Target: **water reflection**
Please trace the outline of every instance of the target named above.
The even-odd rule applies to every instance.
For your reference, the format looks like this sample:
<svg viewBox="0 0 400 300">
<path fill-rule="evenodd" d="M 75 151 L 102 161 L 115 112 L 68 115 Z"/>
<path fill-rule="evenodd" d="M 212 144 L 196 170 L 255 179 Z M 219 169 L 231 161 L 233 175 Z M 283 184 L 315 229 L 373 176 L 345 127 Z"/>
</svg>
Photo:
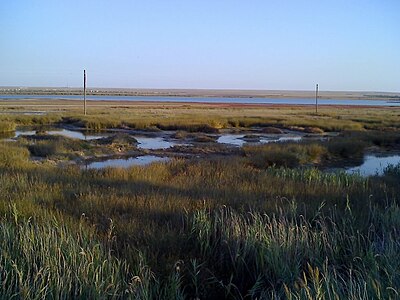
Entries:
<svg viewBox="0 0 400 300">
<path fill-rule="evenodd" d="M 253 142 L 244 140 L 245 136 L 246 135 L 230 134 L 225 134 L 220 136 L 217 140 L 218 143 L 227 144 L 236 146 L 240 147 L 247 143 L 252 144 L 265 144 L 270 143 L 283 142 L 290 141 L 297 142 L 302 140 L 302 136 L 284 136 L 277 138 L 273 138 L 262 136 L 258 136 L 259 140 L 260 141 L 255 141 Z"/>
<path fill-rule="evenodd" d="M 87 140 L 100 139 L 106 137 L 106 135 L 102 134 L 86 134 L 82 132 L 78 131 L 74 131 L 63 129 L 59 130 L 54 130 L 46 131 L 44 130 L 43 132 L 50 135 L 61 135 L 66 137 L 78 139 L 83 140 Z M 17 130 L 13 136 L 15 138 L 19 137 L 20 136 L 31 136 L 37 134 L 37 131 L 33 130 Z"/>
<path fill-rule="evenodd" d="M 363 176 L 382 175 L 386 167 L 390 165 L 396 165 L 400 163 L 400 155 L 396 155 L 381 157 L 374 155 L 368 155 L 364 157 L 364 161 L 361 166 L 353 167 L 346 170 L 346 173 L 353 174 L 357 173 Z"/>
<path fill-rule="evenodd" d="M 302 140 L 302 137 L 300 136 L 282 136 L 284 137 L 275 138 L 271 139 L 265 138 L 260 139 L 260 143 L 268 143 L 285 142 L 290 141 L 294 142 L 298 142 Z"/>
<path fill-rule="evenodd" d="M 169 158 L 165 157 L 161 157 L 149 155 L 145 155 L 147 156 L 142 156 L 126 158 L 126 159 L 122 158 L 118 159 L 109 159 L 104 161 L 94 162 L 88 164 L 82 167 L 82 168 L 87 169 L 99 169 L 109 167 L 127 168 L 133 166 L 142 166 L 147 165 L 154 162 L 164 162 L 169 160 Z"/>
<path fill-rule="evenodd" d="M 241 147 L 242 146 L 243 146 L 245 142 L 243 139 L 244 135 L 225 134 L 225 135 L 220 136 L 217 140 L 217 143 L 228 144 Z"/>
<path fill-rule="evenodd" d="M 15 130 L 14 138 L 16 138 L 20 136 L 28 136 L 35 135 L 36 133 L 36 131 L 28 130 L 17 130 L 16 132 Z"/>
<path fill-rule="evenodd" d="M 145 149 L 153 150 L 158 149 L 166 149 L 176 145 L 176 143 L 164 140 L 163 138 L 159 137 L 136 137 L 135 135 L 135 138 L 138 142 L 138 148 Z"/>
<path fill-rule="evenodd" d="M 66 137 L 78 139 L 83 140 L 87 140 L 100 139 L 106 137 L 106 135 L 102 134 L 86 134 L 82 132 L 78 131 L 74 131 L 63 129 L 61 130 L 57 130 L 47 131 L 47 134 L 52 135 L 61 135 Z"/>
</svg>

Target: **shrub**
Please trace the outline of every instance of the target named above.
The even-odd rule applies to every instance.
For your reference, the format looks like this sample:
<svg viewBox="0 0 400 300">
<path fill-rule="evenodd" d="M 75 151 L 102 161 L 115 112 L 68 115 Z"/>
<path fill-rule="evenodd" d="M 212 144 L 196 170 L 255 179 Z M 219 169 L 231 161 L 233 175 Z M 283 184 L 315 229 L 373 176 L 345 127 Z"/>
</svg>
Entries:
<svg viewBox="0 0 400 300">
<path fill-rule="evenodd" d="M 64 149 L 63 145 L 61 142 L 57 142 L 50 140 L 48 141 L 39 141 L 34 144 L 29 146 L 28 148 L 32 155 L 42 157 L 48 157 L 54 155 L 63 151 Z"/>
<path fill-rule="evenodd" d="M 78 230 L 74 230 L 52 218 L 42 223 L 36 224 L 30 221 L 22 221 L 18 219 L 18 211 L 12 217 L 14 222 L 0 222 L 0 246 L 2 250 L 0 254 L 0 273 L 2 280 L 2 288 L 0 294 L 1 299 L 19 298 L 24 299 L 44 299 L 65 298 L 84 299 L 119 298 L 139 296 L 142 292 L 140 285 L 133 284 L 132 275 L 126 262 L 118 259 L 112 255 L 110 250 L 99 242 L 95 235 L 89 230 L 84 230 L 81 226 Z M 148 280 L 141 273 L 142 280 Z"/>
<path fill-rule="evenodd" d="M 304 132 L 308 133 L 317 134 L 321 134 L 325 132 L 320 128 L 316 127 L 305 127 L 304 130 Z"/>
<path fill-rule="evenodd" d="M 262 129 L 263 134 L 264 133 L 271 134 L 282 134 L 285 132 L 282 129 L 274 127 L 266 127 Z"/>
<path fill-rule="evenodd" d="M 215 142 L 215 138 L 213 137 L 208 136 L 204 134 L 199 134 L 195 136 L 194 139 L 195 142 L 206 143 Z"/>
<path fill-rule="evenodd" d="M 341 157 L 344 158 L 349 158 L 362 155 L 365 147 L 366 147 L 366 143 L 362 141 L 354 139 L 338 138 L 331 140 L 327 143 L 328 151 L 335 156 Z"/>
<path fill-rule="evenodd" d="M 16 125 L 14 122 L 10 121 L 0 121 L 0 133 L 5 133 L 15 131 Z"/>
<path fill-rule="evenodd" d="M 319 161 L 327 153 L 326 148 L 318 144 L 302 144 L 285 143 L 281 144 L 270 144 L 258 146 L 245 146 L 244 148 L 245 154 L 253 165 L 259 168 L 263 168 L 271 166 L 295 167 L 301 164 L 314 163 Z"/>
<path fill-rule="evenodd" d="M 282 167 L 288 167 L 292 168 L 297 166 L 301 163 L 299 159 L 295 153 L 287 152 L 273 151 L 264 153 L 260 152 L 256 154 L 251 157 L 251 161 L 253 165 L 259 168 L 265 168 L 273 166 Z"/>
<path fill-rule="evenodd" d="M 13 167 L 23 165 L 27 163 L 28 162 L 29 154 L 28 150 L 26 148 L 18 147 L 18 146 L 7 143 L 0 143 L 0 165 L 2 165 L 8 167 Z"/>
<path fill-rule="evenodd" d="M 171 137 L 177 139 L 183 139 L 187 138 L 188 135 L 187 132 L 183 131 L 178 131 L 171 136 Z"/>
</svg>

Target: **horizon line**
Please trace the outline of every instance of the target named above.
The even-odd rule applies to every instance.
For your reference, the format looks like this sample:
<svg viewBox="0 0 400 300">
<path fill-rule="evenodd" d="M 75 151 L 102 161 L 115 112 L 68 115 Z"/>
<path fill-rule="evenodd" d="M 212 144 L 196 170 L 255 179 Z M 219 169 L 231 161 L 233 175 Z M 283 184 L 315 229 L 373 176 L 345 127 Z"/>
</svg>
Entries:
<svg viewBox="0 0 400 300">
<path fill-rule="evenodd" d="M 141 87 L 102 87 L 94 86 L 92 87 L 87 87 L 87 89 L 101 89 L 124 90 L 151 90 L 174 91 L 231 91 L 235 91 L 239 92 L 241 91 L 264 92 L 314 92 L 316 89 L 265 89 L 243 88 L 177 88 Z M 30 89 L 28 88 L 37 89 L 56 89 L 61 90 L 66 89 L 70 90 L 77 89 L 83 89 L 83 86 L 66 87 L 60 86 L 23 86 L 14 85 L 10 86 L 0 86 L 0 89 L 10 88 L 11 89 Z M 350 92 L 359 93 L 363 92 L 372 93 L 400 93 L 400 91 L 368 90 L 336 90 L 332 89 L 328 90 L 321 90 L 319 85 L 319 92 L 344 92 L 348 93 Z"/>
</svg>

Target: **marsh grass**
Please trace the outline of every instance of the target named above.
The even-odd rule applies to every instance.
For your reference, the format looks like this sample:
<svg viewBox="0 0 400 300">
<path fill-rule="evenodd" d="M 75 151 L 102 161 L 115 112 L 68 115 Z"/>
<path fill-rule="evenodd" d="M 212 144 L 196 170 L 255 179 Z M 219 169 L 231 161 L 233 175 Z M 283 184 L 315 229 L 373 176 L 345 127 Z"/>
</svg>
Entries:
<svg viewBox="0 0 400 300">
<path fill-rule="evenodd" d="M 65 151 L 65 149 L 63 143 L 59 142 L 51 141 L 37 141 L 36 143 L 29 146 L 28 148 L 31 154 L 35 156 L 42 157 L 48 157 L 53 156 L 57 154 L 59 154 Z"/>
<path fill-rule="evenodd" d="M 243 148 L 243 155 L 194 160 L 174 159 L 167 163 L 155 163 L 145 167 L 136 166 L 126 169 L 82 170 L 75 166 L 60 168 L 47 164 L 37 164 L 30 161 L 28 147 L 32 146 L 30 138 L 19 139 L 17 143 L 0 142 L 0 275 L 1 281 L 0 298 L 23 298 L 28 299 L 51 298 L 182 299 L 397 299 L 400 292 L 400 257 L 399 230 L 400 222 L 398 166 L 387 169 L 384 176 L 367 178 L 343 173 L 325 173 L 313 168 L 292 168 L 298 166 L 311 165 L 332 157 L 359 157 L 367 146 L 378 144 L 397 146 L 397 132 L 366 132 L 346 132 L 326 144 L 314 143 L 271 144 Z M 206 124 L 216 129 L 227 126 L 311 126 L 325 122 L 324 130 L 330 130 L 340 123 L 325 123 L 331 119 L 344 121 L 340 128 L 365 126 L 346 110 L 335 116 L 331 111 L 306 122 L 289 110 L 275 116 L 254 110 L 250 118 L 208 110 L 195 118 L 190 109 L 177 120 L 162 120 L 173 112 L 157 108 L 144 111 L 152 117 L 142 124 L 146 116 L 127 116 L 133 111 L 119 111 L 119 116 L 76 117 L 68 124 L 76 124 L 82 120 L 82 126 L 97 127 L 97 123 L 115 126 L 183 126 L 185 138 L 191 134 L 185 131 L 197 130 Z M 87 145 L 83 142 L 61 137 L 41 137 L 34 139 L 38 152 L 50 157 L 84 149 Z M 375 126 L 393 126 L 394 114 L 383 121 L 382 113 L 373 116 Z M 47 123 L 54 117 L 38 119 L 23 117 L 19 122 Z M 126 137 L 117 138 L 105 142 L 126 143 Z M 307 112 L 296 109 L 297 114 Z"/>
<path fill-rule="evenodd" d="M 62 118 L 61 114 L 56 113 L 52 113 L 50 114 L 41 116 L 25 115 L 5 116 L 0 117 L 0 120 L 12 121 L 15 122 L 17 126 L 35 126 L 52 125 L 61 122 Z"/>
<path fill-rule="evenodd" d="M 243 149 L 245 154 L 252 165 L 258 168 L 265 168 L 273 166 L 280 167 L 296 167 L 300 165 L 315 163 L 319 161 L 327 154 L 327 149 L 323 146 L 318 144 L 300 143 L 302 144 L 288 143 L 274 144 L 270 144 L 255 146 L 245 146 Z"/>
<path fill-rule="evenodd" d="M 11 132 L 15 130 L 16 126 L 15 122 L 11 121 L 1 121 L 0 119 L 0 133 L 6 133 Z"/>
<path fill-rule="evenodd" d="M 87 299 L 92 298 L 124 298 L 137 292 L 133 276 L 128 269 L 126 263 L 117 259 L 107 247 L 105 243 L 100 242 L 92 230 L 79 228 L 76 229 L 64 224 L 50 215 L 48 220 L 41 222 L 36 222 L 30 219 L 20 221 L 16 207 L 10 209 L 12 215 L 3 217 L 0 227 L 0 245 L 1 249 L 0 258 L 2 284 L 1 297 L 5 299 L 16 297 L 26 299 L 63 298 Z"/>
<path fill-rule="evenodd" d="M 183 130 L 193 132 L 197 131 L 208 133 L 215 132 L 223 128 L 247 128 L 256 126 L 263 127 L 292 128 L 294 126 L 304 131 L 320 132 L 325 131 L 360 131 L 365 129 L 372 130 L 397 130 L 400 126 L 398 120 L 400 116 L 398 110 L 390 108 L 359 108 L 321 107 L 319 115 L 315 115 L 314 110 L 308 107 L 264 106 L 255 107 L 249 106 L 241 106 L 237 107 L 206 104 L 186 104 L 162 103 L 118 105 L 116 103 L 92 102 L 88 116 L 82 116 L 81 109 L 74 106 L 64 106 L 60 102 L 60 111 L 52 112 L 52 107 L 46 115 L 38 116 L 5 115 L 0 117 L 0 121 L 14 122 L 18 125 L 33 125 L 61 123 L 66 123 L 89 129 L 122 128 L 142 129 Z M 42 105 L 38 108 L 46 110 L 46 102 L 22 102 L 18 103 L 22 109 L 35 109 L 35 104 Z M 66 104 L 76 104 L 73 102 L 66 102 Z M 30 106 L 23 108 L 24 103 Z"/>
<path fill-rule="evenodd" d="M 343 139 L 345 138 L 338 138 L 328 142 L 327 145 L 328 151 L 334 156 L 344 158 L 346 159 L 351 158 L 358 157 L 362 157 L 364 151 L 368 144 L 366 142 L 362 141 L 358 141 L 354 139 L 354 140 L 350 138 Z"/>
<path fill-rule="evenodd" d="M 17 145 L 13 145 L 9 143 L 4 142 L 0 142 L 0 166 L 6 167 L 8 168 L 12 168 L 25 165 L 28 165 L 29 153 L 28 151 L 25 147 L 21 147 Z"/>
<path fill-rule="evenodd" d="M 400 279 L 396 271 L 400 266 L 397 261 L 392 264 L 391 260 L 398 256 L 399 245 L 396 241 L 399 237 L 393 224 L 380 223 L 379 228 L 371 228 L 362 232 L 358 230 L 350 210 L 344 212 L 339 219 L 334 209 L 329 215 L 317 213 L 310 221 L 290 210 L 290 205 L 276 214 L 264 215 L 254 211 L 242 215 L 226 207 L 215 212 L 199 211 L 195 213 L 191 223 L 192 234 L 208 266 L 220 271 L 213 274 L 216 282 L 222 282 L 220 288 L 231 298 L 240 299 L 242 290 L 249 290 L 249 296 L 254 299 L 287 298 L 298 299 L 329 299 L 331 294 L 340 299 L 359 299 L 364 297 L 393 299 L 397 296 Z M 371 223 L 380 222 L 386 212 L 374 209 L 374 214 L 371 218 Z M 381 232 L 386 232 L 391 238 L 384 247 L 374 248 L 381 244 Z M 392 204 L 387 209 L 398 211 L 397 204 Z M 380 252 L 378 256 L 372 256 L 376 251 Z"/>
<path fill-rule="evenodd" d="M 400 145 L 400 132 L 396 131 L 385 131 L 385 132 L 373 130 L 370 130 L 365 132 L 357 132 L 351 131 L 342 133 L 342 137 L 350 141 L 372 145 L 382 147 L 394 147 Z"/>
<path fill-rule="evenodd" d="M 96 155 L 112 155 L 136 149 L 137 140 L 128 134 L 117 134 L 107 137 L 95 140 L 83 140 L 61 136 L 62 135 L 47 135 L 45 131 L 41 132 L 41 133 L 37 131 L 35 135 L 19 137 L 18 140 L 18 144 L 26 147 L 33 156 L 55 159 L 79 159 L 85 156 L 90 157 Z"/>
<path fill-rule="evenodd" d="M 397 205 L 399 189 L 397 182 L 381 178 L 366 179 L 359 176 L 340 173 L 327 174 L 314 169 L 269 168 L 261 170 L 248 165 L 244 157 L 198 161 L 173 160 L 168 163 L 158 163 L 145 167 L 83 171 L 73 166 L 61 169 L 46 165 L 35 165 L 29 161 L 27 150 L 17 145 L 2 143 L 0 171 L 0 182 L 2 227 L 0 238 L 2 267 L 0 271 L 3 284 L 2 297 L 7 298 L 12 294 L 24 298 L 46 297 L 168 299 L 206 298 L 211 299 L 273 298 L 282 299 L 330 299 L 330 294 L 342 298 L 356 298 L 362 294 L 372 298 L 395 298 L 399 288 L 399 238 L 397 228 L 400 224 L 400 210 Z M 311 160 L 324 152 L 310 144 L 302 155 Z M 387 172 L 387 177 L 396 178 L 396 172 Z M 290 145 L 281 145 L 285 149 L 292 149 Z"/>
</svg>

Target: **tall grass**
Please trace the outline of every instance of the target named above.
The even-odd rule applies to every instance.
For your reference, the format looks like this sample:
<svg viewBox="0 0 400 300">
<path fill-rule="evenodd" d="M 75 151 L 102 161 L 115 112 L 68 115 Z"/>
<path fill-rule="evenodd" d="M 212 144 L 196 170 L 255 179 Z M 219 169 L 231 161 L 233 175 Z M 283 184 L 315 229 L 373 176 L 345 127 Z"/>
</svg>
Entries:
<svg viewBox="0 0 400 300">
<path fill-rule="evenodd" d="M 397 299 L 400 287 L 399 268 L 399 242 L 400 210 L 398 204 L 400 189 L 396 169 L 388 170 L 385 176 L 368 178 L 340 173 L 326 174 L 315 169 L 270 168 L 256 168 L 244 157 L 233 157 L 187 161 L 179 160 L 126 169 L 82 170 L 76 167 L 57 168 L 47 164 L 37 164 L 28 160 L 29 154 L 25 148 L 9 143 L 0 143 L 0 248 L 0 275 L 1 281 L 0 298 L 81 298 L 186 299 L 349 299 L 366 298 Z M 303 154 L 308 161 L 325 153 L 317 147 L 315 151 L 306 147 Z"/>
<path fill-rule="evenodd" d="M 11 132 L 15 130 L 16 126 L 15 122 L 11 121 L 0 121 L 0 133 L 4 133 Z"/>
<path fill-rule="evenodd" d="M 327 153 L 327 149 L 323 146 L 315 143 L 305 144 L 284 143 L 282 144 L 269 144 L 257 146 L 245 146 L 244 149 L 245 155 L 249 157 L 249 161 L 256 167 L 263 168 L 274 166 L 295 167 L 301 165 L 319 162 Z"/>
<path fill-rule="evenodd" d="M 267 215 L 256 212 L 240 214 L 228 208 L 224 208 L 214 212 L 197 211 L 191 221 L 192 237 L 200 250 L 206 267 L 214 271 L 209 275 L 216 282 L 220 283 L 219 289 L 229 298 L 241 299 L 244 295 L 240 291 L 247 291 L 247 295 L 254 299 L 288 298 L 293 299 L 332 299 L 359 299 L 364 298 L 379 299 L 395 299 L 400 291 L 399 260 L 399 234 L 394 223 L 381 221 L 386 218 L 386 211 L 372 209 L 370 220 L 376 227 L 361 231 L 357 230 L 357 226 L 354 222 L 350 210 L 338 217 L 334 209 L 329 215 L 316 214 L 310 221 L 288 209 L 283 208 L 277 215 Z M 396 219 L 400 218 L 398 205 L 392 203 L 387 209 L 396 213 Z M 382 244 L 383 233 L 387 243 Z"/>
<path fill-rule="evenodd" d="M 61 100 L 59 111 L 53 113 L 54 107 L 47 108 L 43 105 L 50 104 L 46 101 L 42 102 L 21 101 L 19 105 L 25 104 L 30 106 L 19 108 L 29 110 L 35 109 L 35 104 L 41 105 L 36 108 L 49 111 L 44 116 L 14 115 L 8 115 L 0 116 L 0 122 L 14 122 L 18 125 L 35 125 L 61 123 L 67 123 L 77 125 L 86 128 L 98 130 L 108 128 L 128 127 L 135 129 L 168 129 L 210 132 L 225 128 L 246 128 L 254 126 L 288 128 L 296 127 L 301 130 L 314 132 L 329 131 L 360 131 L 366 129 L 383 131 L 399 129 L 398 111 L 390 108 L 343 108 L 321 107 L 319 115 L 315 115 L 313 109 L 308 107 L 246 106 L 238 106 L 203 104 L 149 103 L 144 105 L 137 103 L 120 105 L 115 103 L 98 102 L 89 107 L 89 116 L 83 116 L 81 109 L 72 102 L 65 102 L 66 107 Z"/>
<path fill-rule="evenodd" d="M 0 167 L 12 168 L 17 167 L 23 165 L 28 165 L 29 153 L 27 149 L 26 148 L 4 142 L 0 142 Z"/>
<path fill-rule="evenodd" d="M 14 208 L 11 215 L 2 220 L 0 227 L 0 272 L 2 280 L 1 297 L 10 299 L 14 297 L 25 299 L 64 298 L 78 298 L 82 299 L 95 298 L 122 298 L 137 293 L 133 275 L 129 271 L 126 262 L 119 260 L 113 256 L 110 250 L 98 241 L 92 230 L 85 230 L 81 228 L 74 230 L 59 222 L 56 218 L 47 220 L 43 222 L 36 222 L 32 220 L 19 220 L 18 211 Z"/>
</svg>

